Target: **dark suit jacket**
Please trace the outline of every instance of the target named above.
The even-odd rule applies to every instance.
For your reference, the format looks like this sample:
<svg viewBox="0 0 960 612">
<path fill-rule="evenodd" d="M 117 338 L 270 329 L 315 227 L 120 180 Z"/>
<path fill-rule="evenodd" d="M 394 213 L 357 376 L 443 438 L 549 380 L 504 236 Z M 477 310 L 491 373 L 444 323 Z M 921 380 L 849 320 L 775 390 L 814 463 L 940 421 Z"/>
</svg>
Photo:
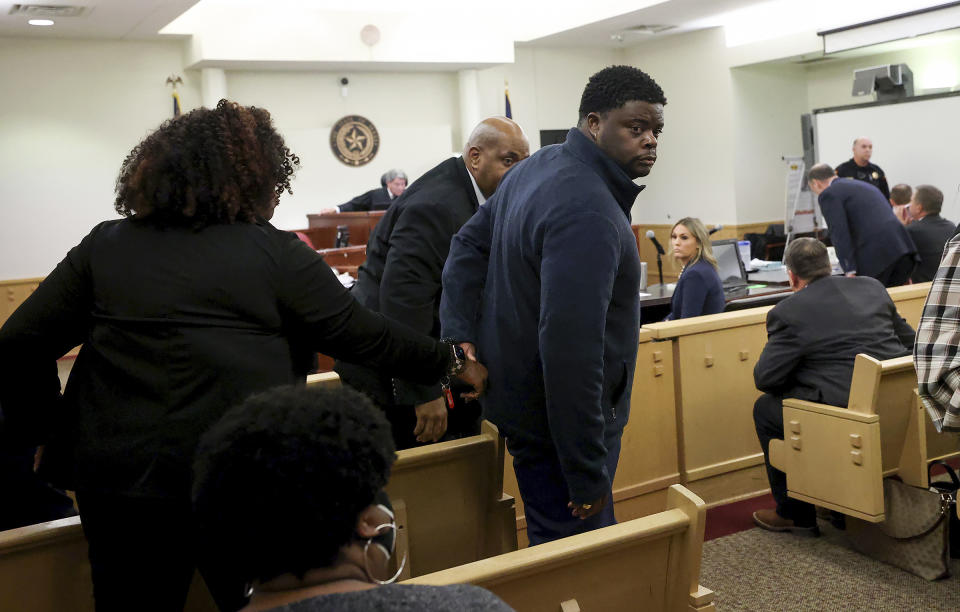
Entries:
<svg viewBox="0 0 960 612">
<path fill-rule="evenodd" d="M 941 260 L 945 244 L 954 236 L 956 228 L 954 224 L 938 215 L 928 215 L 907 225 L 907 230 L 917 249 L 920 260 L 918 265 L 911 276 L 911 280 L 916 283 L 931 281 L 935 276 Z"/>
<path fill-rule="evenodd" d="M 441 295 L 441 274 L 449 251 L 451 238 L 477 210 L 478 201 L 470 176 L 461 158 L 450 158 L 435 167 L 417 180 L 397 199 L 374 229 L 367 246 L 367 260 L 358 270 L 358 280 L 352 293 L 360 303 L 392 320 L 402 323 L 415 330 L 439 339 L 440 327 L 438 312 Z M 369 368 L 338 362 L 335 368 L 347 383 L 367 393 L 382 405 L 415 405 L 439 398 L 441 393 L 439 385 L 424 386 L 390 378 Z"/>
<path fill-rule="evenodd" d="M 391 205 L 392 200 L 386 187 L 380 187 L 369 191 L 362 194 L 345 203 L 338 206 L 339 212 L 356 212 L 376 210 L 386 210 Z"/>
<path fill-rule="evenodd" d="M 855 356 L 861 352 L 881 360 L 910 354 L 914 340 L 914 331 L 898 313 L 885 288 L 875 279 L 864 277 L 823 277 L 777 304 L 767 315 L 768 341 L 754 369 L 755 384 L 759 390 L 782 397 L 789 397 L 846 407 Z"/>
<path fill-rule="evenodd" d="M 56 423 L 62 427 L 58 439 L 73 471 L 70 488 L 130 496 L 189 499 L 191 459 L 200 435 L 226 411 L 251 394 L 284 384 L 302 383 L 311 351 L 368 362 L 426 382 L 439 380 L 449 359 L 449 348 L 392 323 L 358 305 L 318 254 L 289 232 L 277 230 L 266 222 L 213 225 L 198 231 L 188 228 L 162 228 L 130 219 L 104 222 L 83 239 L 0 328 L 0 401 L 6 421 L 0 432 L 25 436 Z M 77 344 L 83 344 L 61 401 L 55 360 Z"/>
<path fill-rule="evenodd" d="M 635 184 L 620 166 L 577 128 L 572 128 L 564 144 L 544 147 L 510 170 L 492 197 L 455 237 L 443 276 L 444 294 L 441 309 L 444 336 L 476 343 L 479 359 L 488 366 L 490 386 L 482 401 L 485 417 L 496 424 L 511 446 L 511 452 L 518 461 L 560 461 L 568 490 L 556 493 L 579 504 L 597 499 L 609 490 L 611 477 L 606 466 L 611 440 L 622 432 L 629 417 L 632 385 L 638 347 L 640 262 L 629 213 L 642 187 Z M 562 484 L 554 482 L 542 485 L 551 488 Z"/>
<path fill-rule="evenodd" d="M 916 249 L 906 230 L 893 213 L 890 204 L 877 188 L 867 183 L 851 179 L 838 178 L 818 196 L 821 210 L 829 228 L 829 235 L 844 271 L 856 271 L 859 276 L 876 276 L 906 254 L 916 253 Z"/>
</svg>

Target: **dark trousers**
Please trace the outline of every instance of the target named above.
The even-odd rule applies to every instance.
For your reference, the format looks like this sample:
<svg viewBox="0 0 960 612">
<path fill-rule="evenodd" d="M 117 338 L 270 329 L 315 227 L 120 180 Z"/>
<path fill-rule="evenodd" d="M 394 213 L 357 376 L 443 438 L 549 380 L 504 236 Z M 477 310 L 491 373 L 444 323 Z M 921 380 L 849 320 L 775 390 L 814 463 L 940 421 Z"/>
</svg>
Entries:
<svg viewBox="0 0 960 612">
<path fill-rule="evenodd" d="M 526 446 L 508 437 L 507 446 L 514 459 L 513 463 L 520 493 L 524 506 L 528 539 L 531 546 L 616 524 L 613 505 L 612 488 L 607 490 L 607 503 L 600 512 L 584 520 L 574 517 L 567 505 L 571 501 L 567 484 L 554 448 L 545 449 Z M 615 475 L 619 458 L 622 434 L 622 430 L 606 438 L 607 455 L 606 464 L 611 484 Z"/>
<path fill-rule="evenodd" d="M 756 400 L 754 408 L 754 418 L 757 434 L 761 444 L 772 494 L 777 504 L 776 513 L 784 518 L 791 519 L 798 527 L 808 527 L 816 525 L 815 507 L 808 503 L 787 497 L 787 488 L 786 475 L 781 471 L 771 466 L 769 460 L 769 443 L 771 439 L 784 439 L 782 398 L 769 394 L 764 394 Z"/>
<path fill-rule="evenodd" d="M 886 287 L 893 287 L 907 284 L 911 276 L 916 265 L 916 261 L 913 254 L 905 255 L 893 263 L 874 277 Z"/>
<path fill-rule="evenodd" d="M 480 434 L 481 410 L 479 403 L 475 401 L 463 402 L 457 401 L 453 410 L 447 410 L 448 424 L 446 433 L 438 441 L 446 441 Z M 421 446 L 425 444 L 416 440 L 414 433 L 417 421 L 415 409 L 412 405 L 402 406 L 393 405 L 389 406 L 381 406 L 390 422 L 394 441 L 397 450 L 401 450 Z"/>
<path fill-rule="evenodd" d="M 188 500 L 146 499 L 79 491 L 77 496 L 84 533 L 88 541 L 96 612 L 130 611 L 169 612 L 182 611 L 194 573 L 198 565 L 210 591 L 221 610 L 236 610 L 245 605 L 244 585 L 226 575 L 223 564 L 202 553 Z"/>
<path fill-rule="evenodd" d="M 0 503 L 0 531 L 68 517 L 76 515 L 72 500 L 64 493 L 52 487 L 35 474 L 33 469 L 36 447 L 14 444 L 5 439 L 0 444 L 0 489 L 4 495 L 4 501 Z"/>
</svg>

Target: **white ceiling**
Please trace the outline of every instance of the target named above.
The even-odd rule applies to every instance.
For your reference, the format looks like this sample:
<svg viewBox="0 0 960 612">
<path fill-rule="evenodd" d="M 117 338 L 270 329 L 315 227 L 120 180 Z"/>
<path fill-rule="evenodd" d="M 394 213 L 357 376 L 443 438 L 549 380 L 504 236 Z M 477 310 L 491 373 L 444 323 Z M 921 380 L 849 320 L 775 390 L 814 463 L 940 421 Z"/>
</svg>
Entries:
<svg viewBox="0 0 960 612">
<path fill-rule="evenodd" d="M 66 4 L 86 8 L 82 16 L 57 19 L 55 27 L 29 27 L 24 16 L 8 14 L 15 3 L 0 0 L 0 36 L 106 39 L 140 39 L 163 38 L 158 32 L 176 19 L 172 30 L 180 35 L 201 34 L 212 29 L 228 27 L 229 19 L 217 20 L 229 11 L 261 11 L 272 19 L 284 17 L 301 24 L 306 18 L 335 20 L 349 13 L 363 13 L 385 22 L 418 14 L 450 17 L 443 26 L 455 32 L 474 20 L 497 28 L 496 36 L 507 36 L 524 45 L 547 46 L 627 46 L 704 27 L 728 26 L 728 42 L 733 28 L 742 35 L 772 36 L 802 29 L 809 31 L 857 23 L 922 7 L 942 4 L 944 0 L 594 0 L 590 2 L 561 0 L 486 0 L 481 13 L 475 6 L 465 10 L 464 5 L 447 0 L 352 0 L 348 12 L 340 0 L 38 0 L 37 4 Z M 676 26 L 660 34 L 635 33 L 637 26 Z M 282 36 L 271 23 L 272 34 Z M 638 5 L 647 7 L 630 11 Z"/>
<path fill-rule="evenodd" d="M 195 4 L 199 0 L 23 0 L 16 2 L 0 0 L 0 36 L 109 39 L 141 39 L 158 38 L 160 29 Z M 65 5 L 83 7 L 85 12 L 77 17 L 56 18 L 54 27 L 37 27 L 28 25 L 26 16 L 9 14 L 14 4 L 31 5 Z"/>
</svg>

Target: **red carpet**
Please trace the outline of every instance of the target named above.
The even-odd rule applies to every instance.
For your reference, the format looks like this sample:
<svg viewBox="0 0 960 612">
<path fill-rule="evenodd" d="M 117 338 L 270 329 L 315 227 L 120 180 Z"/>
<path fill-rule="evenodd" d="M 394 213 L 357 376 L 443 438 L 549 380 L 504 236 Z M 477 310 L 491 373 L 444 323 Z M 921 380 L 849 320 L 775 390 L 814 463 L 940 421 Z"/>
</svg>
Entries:
<svg viewBox="0 0 960 612">
<path fill-rule="evenodd" d="M 714 539 L 753 528 L 752 513 L 757 510 L 764 508 L 772 508 L 776 506 L 770 493 L 760 496 L 708 509 L 706 514 L 705 541 Z"/>
</svg>

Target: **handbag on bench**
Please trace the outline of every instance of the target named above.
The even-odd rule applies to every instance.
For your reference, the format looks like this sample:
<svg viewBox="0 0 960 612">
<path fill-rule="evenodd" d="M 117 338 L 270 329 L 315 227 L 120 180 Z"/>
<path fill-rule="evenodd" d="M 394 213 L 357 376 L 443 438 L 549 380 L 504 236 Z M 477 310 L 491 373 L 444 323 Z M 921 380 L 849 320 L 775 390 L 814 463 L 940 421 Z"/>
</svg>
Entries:
<svg viewBox="0 0 960 612">
<path fill-rule="evenodd" d="M 949 530 L 951 510 L 955 513 L 949 494 L 908 485 L 895 478 L 885 478 L 884 483 L 885 521 L 881 523 L 862 523 L 853 528 L 848 521 L 848 532 L 851 543 L 856 550 L 872 558 L 900 568 L 928 580 L 935 580 L 949 575 Z"/>
</svg>

